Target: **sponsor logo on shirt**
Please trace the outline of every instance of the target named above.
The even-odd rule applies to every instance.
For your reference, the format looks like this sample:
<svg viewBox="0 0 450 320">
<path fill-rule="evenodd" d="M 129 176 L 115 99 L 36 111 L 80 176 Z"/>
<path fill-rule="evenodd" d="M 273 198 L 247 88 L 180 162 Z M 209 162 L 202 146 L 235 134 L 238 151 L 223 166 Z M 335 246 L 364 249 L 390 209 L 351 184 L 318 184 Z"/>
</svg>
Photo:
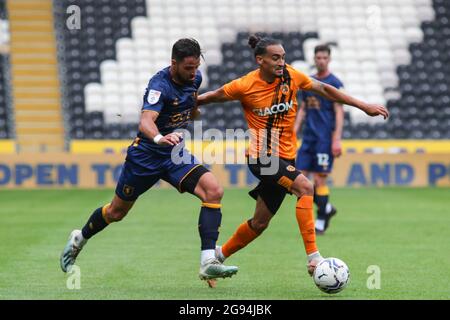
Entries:
<svg viewBox="0 0 450 320">
<path fill-rule="evenodd" d="M 293 102 L 291 99 L 291 101 L 284 103 L 277 104 L 270 107 L 262 108 L 257 108 L 253 109 L 253 112 L 258 116 L 262 116 L 260 117 L 273 115 L 275 114 L 287 112 L 293 108 Z"/>
</svg>

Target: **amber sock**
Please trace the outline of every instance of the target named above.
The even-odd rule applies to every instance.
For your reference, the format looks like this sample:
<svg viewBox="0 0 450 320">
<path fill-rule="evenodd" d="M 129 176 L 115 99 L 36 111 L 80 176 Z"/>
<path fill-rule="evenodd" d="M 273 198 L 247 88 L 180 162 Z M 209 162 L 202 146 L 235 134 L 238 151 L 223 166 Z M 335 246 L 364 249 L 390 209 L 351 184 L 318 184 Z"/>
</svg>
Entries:
<svg viewBox="0 0 450 320">
<path fill-rule="evenodd" d="M 316 243 L 315 226 L 314 220 L 313 205 L 313 196 L 305 195 L 298 199 L 296 207 L 296 216 L 300 231 L 302 237 L 306 252 L 308 255 L 318 251 Z"/>
<path fill-rule="evenodd" d="M 250 226 L 251 220 L 249 220 L 244 222 L 239 226 L 235 232 L 227 241 L 222 247 L 222 252 L 225 257 L 228 257 L 233 254 L 247 245 L 257 237 L 260 235 L 254 231 Z"/>
</svg>

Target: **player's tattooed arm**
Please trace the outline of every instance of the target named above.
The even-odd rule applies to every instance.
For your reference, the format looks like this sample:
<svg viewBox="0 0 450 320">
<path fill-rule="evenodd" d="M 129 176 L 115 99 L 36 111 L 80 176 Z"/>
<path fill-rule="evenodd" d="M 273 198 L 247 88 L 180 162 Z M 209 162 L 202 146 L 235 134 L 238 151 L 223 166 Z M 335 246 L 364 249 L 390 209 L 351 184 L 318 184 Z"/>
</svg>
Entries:
<svg viewBox="0 0 450 320">
<path fill-rule="evenodd" d="M 168 134 L 164 136 L 161 135 L 155 122 L 159 115 L 159 113 L 155 111 L 150 110 L 146 110 L 141 113 L 141 117 L 139 125 L 139 130 L 148 138 L 156 143 L 160 145 L 172 146 L 176 145 L 180 142 L 182 135 L 178 132 L 173 132 Z"/>
<path fill-rule="evenodd" d="M 197 99 L 197 105 L 199 106 L 211 103 L 223 102 L 231 100 L 225 93 L 223 87 L 221 87 L 221 88 L 201 94 Z"/>
<path fill-rule="evenodd" d="M 332 86 L 313 79 L 313 84 L 310 90 L 315 93 L 335 102 L 352 106 L 357 108 L 363 111 L 370 116 L 374 116 L 381 115 L 386 119 L 389 115 L 389 113 L 385 107 L 381 105 L 375 104 L 369 104 L 355 98 L 346 94 Z"/>
</svg>

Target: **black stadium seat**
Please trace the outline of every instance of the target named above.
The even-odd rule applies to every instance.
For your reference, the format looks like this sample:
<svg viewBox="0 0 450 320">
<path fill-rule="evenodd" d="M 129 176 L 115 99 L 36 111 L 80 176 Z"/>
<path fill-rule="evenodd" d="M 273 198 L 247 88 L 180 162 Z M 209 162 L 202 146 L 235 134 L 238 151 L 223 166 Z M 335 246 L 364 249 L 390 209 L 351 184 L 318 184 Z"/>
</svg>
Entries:
<svg viewBox="0 0 450 320">
<path fill-rule="evenodd" d="M 118 39 L 131 36 L 131 21 L 134 17 L 146 15 L 146 0 L 62 0 L 54 2 L 55 20 L 57 29 L 60 60 L 63 73 L 64 99 L 68 107 L 71 138 L 117 139 L 134 137 L 137 127 L 137 123 L 115 124 L 106 124 L 101 112 L 86 113 L 84 89 L 88 83 L 100 82 L 99 66 L 103 60 L 116 59 L 115 45 Z M 389 121 L 371 125 L 353 124 L 346 113 L 344 137 L 362 139 L 370 138 L 383 139 L 396 138 L 400 139 L 407 138 L 426 139 L 424 138 L 449 139 L 450 135 L 446 120 L 450 118 L 450 36 L 450 0 L 433 0 L 435 15 L 434 21 L 423 22 L 421 26 L 424 36 L 420 43 L 416 38 L 409 46 L 411 63 L 396 67 L 399 80 L 398 87 L 390 86 L 391 90 L 400 92 L 401 99 L 390 99 L 387 104 L 392 116 Z M 232 41 L 223 43 L 220 48 L 223 60 L 219 65 L 208 65 L 206 70 L 208 81 L 208 88 L 202 88 L 201 92 L 217 88 L 229 81 L 239 77 L 256 68 L 253 52 L 248 45 L 249 30 L 241 30 Z M 216 105 L 203 114 L 203 129 L 216 128 L 223 130 L 227 128 L 246 128 L 246 123 L 239 102 L 230 102 Z M 319 32 L 281 32 L 277 31 L 265 34 L 282 41 L 287 53 L 287 64 L 299 60 L 305 60 L 304 42 L 309 39 L 319 39 Z M 82 10 L 83 24 L 82 30 L 69 30 L 65 24 L 67 16 L 65 10 L 71 4 L 77 4 Z M 6 107 L 2 89 L 2 77 L 0 77 L 0 119 L 6 119 Z M 0 17 L 4 14 L 1 9 L 4 0 L 0 4 Z M 442 118 L 441 122 L 435 121 Z"/>
<path fill-rule="evenodd" d="M 9 64 L 9 56 L 6 54 L 0 54 L 0 139 L 4 139 L 11 138 L 10 129 L 10 123 L 11 119 L 9 118 L 11 113 L 8 110 L 8 92 L 10 92 L 7 73 Z M 0 2 L 0 19 L 6 19 L 7 17 L 6 9 L 5 4 L 4 0 Z"/>
<path fill-rule="evenodd" d="M 450 19 L 450 2 L 445 0 L 433 0 L 433 6 L 437 16 L 435 20 L 422 23 L 422 28 L 424 35 L 423 43 L 412 43 L 409 47 L 412 59 L 411 64 L 406 66 L 398 66 L 397 71 L 399 78 L 399 88 L 402 96 L 398 101 L 392 100 L 387 103 L 392 116 L 390 123 L 398 119 L 397 125 L 387 125 L 388 137 L 422 139 L 450 139 L 447 123 L 441 124 L 436 120 L 446 116 L 444 110 L 448 109 L 450 114 L 450 82 L 449 51 L 447 47 L 450 43 L 448 23 Z M 398 109 L 393 109 L 394 105 Z"/>
<path fill-rule="evenodd" d="M 133 17 L 146 15 L 146 0 L 117 0 L 113 1 L 105 0 L 61 0 L 54 2 L 54 9 L 55 23 L 58 35 L 60 62 L 63 66 L 65 78 L 62 82 L 67 93 L 64 98 L 69 108 L 69 122 L 72 126 L 77 115 L 84 114 L 85 106 L 84 87 L 90 82 L 100 82 L 100 75 L 99 66 L 102 61 L 116 58 L 115 43 L 120 38 L 131 36 L 130 23 Z M 69 30 L 66 26 L 67 13 L 65 9 L 71 5 L 78 5 L 81 10 L 83 28 L 79 30 Z M 70 131 L 73 138 L 103 138 L 98 135 L 99 130 L 103 132 L 107 128 L 97 128 L 93 131 L 88 121 L 83 128 L 78 126 Z"/>
</svg>

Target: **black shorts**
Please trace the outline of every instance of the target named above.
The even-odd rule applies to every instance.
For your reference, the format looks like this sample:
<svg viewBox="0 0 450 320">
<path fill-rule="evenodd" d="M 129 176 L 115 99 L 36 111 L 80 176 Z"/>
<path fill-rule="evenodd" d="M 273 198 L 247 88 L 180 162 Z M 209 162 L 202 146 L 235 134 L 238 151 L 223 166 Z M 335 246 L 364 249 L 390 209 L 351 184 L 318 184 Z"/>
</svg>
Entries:
<svg viewBox="0 0 450 320">
<path fill-rule="evenodd" d="M 301 173 L 300 171 L 295 168 L 295 159 L 287 159 L 272 157 L 270 161 L 265 161 L 248 157 L 248 166 L 250 170 L 260 181 L 258 185 L 254 189 L 249 192 L 249 195 L 256 200 L 260 196 L 272 214 L 276 213 L 280 207 L 287 193 L 290 193 L 290 189 L 293 182 Z"/>
</svg>

